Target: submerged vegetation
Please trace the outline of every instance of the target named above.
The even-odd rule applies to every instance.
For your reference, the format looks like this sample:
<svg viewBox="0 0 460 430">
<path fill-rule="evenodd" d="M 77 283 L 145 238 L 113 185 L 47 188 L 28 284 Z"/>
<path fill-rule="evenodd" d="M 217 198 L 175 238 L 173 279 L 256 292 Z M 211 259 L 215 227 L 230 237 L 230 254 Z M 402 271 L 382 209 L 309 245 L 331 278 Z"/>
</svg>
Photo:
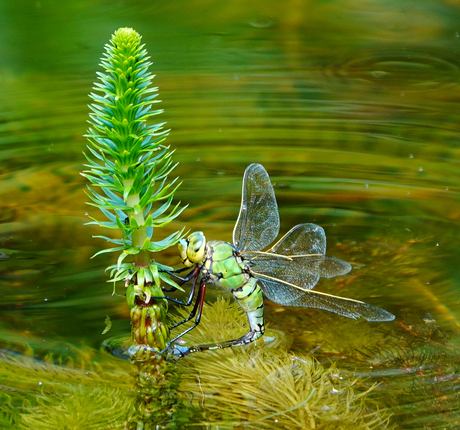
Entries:
<svg viewBox="0 0 460 430">
<path fill-rule="evenodd" d="M 175 392 L 182 406 L 180 413 L 163 424 L 168 428 L 179 428 L 186 423 L 192 426 L 217 426 L 221 428 L 257 428 L 355 429 L 359 430 L 392 428 L 389 422 L 390 413 L 377 405 L 372 397 L 377 385 L 340 370 L 335 365 L 323 366 L 309 355 L 288 353 L 285 342 L 270 342 L 263 348 L 253 345 L 194 355 L 180 362 L 181 381 Z M 136 394 L 133 388 L 134 379 L 128 363 L 86 348 L 73 354 L 79 359 L 58 360 L 54 357 L 48 357 L 41 362 L 31 358 L 0 357 L 0 379 L 12 374 L 18 375 L 13 390 L 5 395 L 0 410 L 4 429 L 22 429 L 49 430 L 58 428 L 68 430 L 81 429 L 124 429 L 136 416 Z M 191 343 L 216 340 L 225 333 L 236 335 L 244 331 L 247 319 L 237 304 L 223 298 L 211 305 L 205 304 L 202 324 L 188 335 L 187 341 Z M 54 364 L 61 361 L 68 365 Z"/>
</svg>

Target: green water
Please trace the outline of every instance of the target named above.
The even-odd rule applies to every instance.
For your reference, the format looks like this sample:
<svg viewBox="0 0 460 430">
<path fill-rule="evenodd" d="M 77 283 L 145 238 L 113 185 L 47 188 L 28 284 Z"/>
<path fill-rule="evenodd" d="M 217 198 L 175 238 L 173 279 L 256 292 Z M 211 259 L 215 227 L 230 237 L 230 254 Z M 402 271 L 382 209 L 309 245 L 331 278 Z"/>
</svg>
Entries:
<svg viewBox="0 0 460 430">
<path fill-rule="evenodd" d="M 208 239 L 229 240 L 239 209 L 242 175 L 248 163 L 262 162 L 275 184 L 283 233 L 298 223 L 313 222 L 322 226 L 328 237 L 328 254 L 353 263 L 354 270 L 344 278 L 320 281 L 316 289 L 366 301 L 396 314 L 395 322 L 378 324 L 358 322 L 315 310 L 284 308 L 267 303 L 267 320 L 271 327 L 293 335 L 292 353 L 316 350 L 315 355 L 322 363 L 331 362 L 381 384 L 374 401 L 393 410 L 392 424 L 401 429 L 459 428 L 460 332 L 459 246 L 460 193 L 460 2 L 453 0 L 368 1 L 364 0 L 212 1 L 18 1 L 0 0 L 0 264 L 0 347 L 6 356 L 32 347 L 36 357 L 82 347 L 98 349 L 104 338 L 104 318 L 109 315 L 113 323 L 110 336 L 129 334 L 128 312 L 121 285 L 114 296 L 103 269 L 112 262 L 109 257 L 89 258 L 105 244 L 90 237 L 101 232 L 83 225 L 92 209 L 85 205 L 85 180 L 81 176 L 89 98 L 102 48 L 116 28 L 129 25 L 140 32 L 151 56 L 164 112 L 161 118 L 172 131 L 167 142 L 176 149 L 177 173 L 184 182 L 176 197 L 191 206 L 170 229 L 187 228 L 204 230 Z M 175 248 L 162 255 L 166 264 L 179 265 Z M 5 393 L 17 389 L 13 379 L 1 382 Z M 210 301 L 220 293 L 210 289 Z"/>
</svg>

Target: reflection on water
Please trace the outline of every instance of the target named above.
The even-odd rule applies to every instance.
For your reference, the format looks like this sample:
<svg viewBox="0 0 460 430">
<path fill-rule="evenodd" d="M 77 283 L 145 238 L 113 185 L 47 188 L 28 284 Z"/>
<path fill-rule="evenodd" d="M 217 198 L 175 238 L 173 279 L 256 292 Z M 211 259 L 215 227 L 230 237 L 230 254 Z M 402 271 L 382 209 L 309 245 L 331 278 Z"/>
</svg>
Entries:
<svg viewBox="0 0 460 430">
<path fill-rule="evenodd" d="M 65 345 L 99 347 L 107 314 L 114 323 L 109 336 L 123 336 L 130 332 L 123 288 L 119 286 L 114 297 L 103 271 L 110 257 L 89 258 L 101 245 L 90 236 L 99 232 L 87 226 L 84 181 L 78 174 L 83 165 L 88 97 L 99 56 L 111 33 L 120 26 L 133 25 L 142 35 L 153 60 L 166 120 L 172 131 L 168 140 L 180 165 L 175 172 L 185 181 L 176 197 L 191 206 L 171 228 L 203 229 L 209 239 L 229 240 L 238 213 L 242 175 L 247 164 L 258 161 L 265 166 L 276 188 L 283 233 L 298 223 L 313 222 L 326 228 L 329 254 L 352 263 L 353 271 L 338 279 L 322 280 L 316 289 L 366 301 L 396 314 L 396 322 L 383 324 L 352 321 L 324 312 L 267 305 L 267 318 L 271 327 L 293 336 L 292 353 L 308 352 L 319 346 L 314 355 L 323 363 L 334 361 L 339 368 L 381 383 L 372 394 L 381 407 L 392 408 L 395 428 L 454 428 L 459 425 L 458 392 L 460 360 L 460 293 L 458 281 L 460 197 L 459 140 L 459 6 L 455 1 L 357 2 L 290 1 L 286 2 L 171 2 L 160 5 L 142 0 L 135 5 L 83 0 L 56 6 L 52 0 L 37 2 L 26 9 L 18 2 L 0 1 L 3 52 L 0 57 L 0 268 L 1 310 L 0 323 L 0 349 L 23 353 L 27 343 L 39 358 L 56 351 L 65 354 Z M 163 254 L 166 264 L 179 264 L 175 248 Z M 14 381 L 2 382 L 6 390 L 14 389 Z M 210 290 L 209 300 L 221 293 Z"/>
</svg>

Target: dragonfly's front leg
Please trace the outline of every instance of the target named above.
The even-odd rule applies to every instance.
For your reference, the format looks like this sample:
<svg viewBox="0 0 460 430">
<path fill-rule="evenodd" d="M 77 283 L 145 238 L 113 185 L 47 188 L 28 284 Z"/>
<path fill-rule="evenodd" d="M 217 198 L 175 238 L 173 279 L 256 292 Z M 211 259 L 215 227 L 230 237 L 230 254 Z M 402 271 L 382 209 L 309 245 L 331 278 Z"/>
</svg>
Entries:
<svg viewBox="0 0 460 430">
<path fill-rule="evenodd" d="M 172 271 L 163 271 L 171 276 L 179 280 L 178 285 L 181 286 L 192 279 L 192 278 L 198 274 L 199 268 L 197 265 L 196 267 L 189 272 L 185 277 L 181 277 L 177 275 L 176 274 L 176 273 L 180 273 L 184 271 L 189 269 L 189 267 L 183 267 L 183 268 Z M 167 292 L 173 292 L 177 290 L 177 288 L 176 287 L 172 287 L 168 289 L 162 287 L 162 291 Z"/>
<path fill-rule="evenodd" d="M 177 284 L 181 286 L 193 278 L 194 278 L 194 283 L 192 284 L 192 288 L 189 295 L 188 299 L 184 302 L 177 299 L 166 296 L 152 296 L 152 298 L 161 299 L 166 299 L 172 302 L 182 306 L 188 306 L 192 303 L 195 292 L 196 280 L 199 274 L 199 267 L 197 266 L 187 274 L 184 278 L 174 275 L 175 272 L 182 271 L 182 268 L 174 272 L 166 272 L 181 281 Z M 177 288 L 173 287 L 169 289 L 162 288 L 162 291 L 167 292 L 177 291 Z"/>
</svg>

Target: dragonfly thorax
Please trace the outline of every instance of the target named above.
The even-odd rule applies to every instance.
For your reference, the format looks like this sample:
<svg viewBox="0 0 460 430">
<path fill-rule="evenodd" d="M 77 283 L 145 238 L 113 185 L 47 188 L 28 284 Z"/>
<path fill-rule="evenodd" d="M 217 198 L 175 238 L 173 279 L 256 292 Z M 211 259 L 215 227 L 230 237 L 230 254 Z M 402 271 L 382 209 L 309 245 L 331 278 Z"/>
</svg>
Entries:
<svg viewBox="0 0 460 430">
<path fill-rule="evenodd" d="M 180 255 L 182 261 L 185 266 L 190 267 L 196 264 L 201 264 L 205 260 L 206 252 L 206 239 L 203 232 L 194 232 L 185 239 L 181 239 L 178 244 L 179 251 Z"/>
<path fill-rule="evenodd" d="M 201 271 L 202 275 L 207 281 L 218 285 L 227 290 L 233 291 L 239 288 L 249 280 L 250 276 L 246 261 L 237 251 L 234 246 L 227 242 L 219 241 L 209 241 L 206 247 L 206 256 Z"/>
</svg>

